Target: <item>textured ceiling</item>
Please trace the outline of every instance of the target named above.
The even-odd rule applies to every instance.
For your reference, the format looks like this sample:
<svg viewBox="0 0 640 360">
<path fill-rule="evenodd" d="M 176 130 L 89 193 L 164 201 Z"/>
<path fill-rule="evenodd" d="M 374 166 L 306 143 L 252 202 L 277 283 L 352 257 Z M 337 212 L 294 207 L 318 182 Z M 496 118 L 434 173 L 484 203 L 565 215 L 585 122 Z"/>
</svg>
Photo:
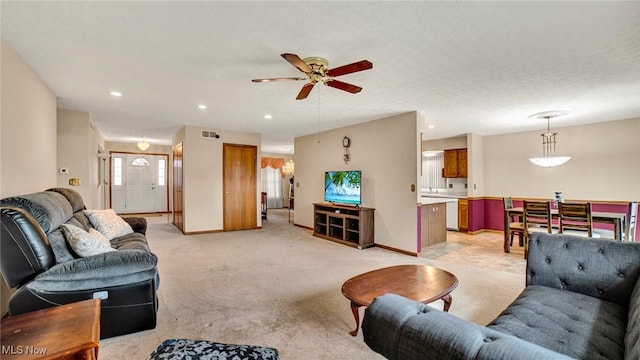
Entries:
<svg viewBox="0 0 640 360">
<path fill-rule="evenodd" d="M 2 36 L 10 42 L 58 96 L 59 106 L 88 111 L 108 141 L 135 141 L 143 137 L 153 143 L 169 144 L 171 135 L 182 126 L 257 132 L 263 134 L 263 151 L 284 152 L 298 136 L 410 111 L 418 111 L 426 123 L 436 125 L 424 135 L 426 139 L 454 136 L 470 132 L 486 135 L 546 128 L 546 122 L 527 118 L 529 114 L 560 108 L 571 108 L 571 115 L 552 120 L 553 127 L 640 117 L 640 2 L 25 2 L 1 2 Z M 316 86 L 307 100 L 294 100 L 304 82 L 251 83 L 253 78 L 298 76 L 303 75 L 279 56 L 284 52 L 328 58 L 330 68 L 368 58 L 374 65 L 373 69 L 343 76 L 338 79 L 363 87 L 363 91 L 355 95 L 324 86 Z M 109 96 L 111 89 L 123 92 L 121 99 Z M 209 107 L 204 111 L 195 108 L 201 102 Z M 273 120 L 264 120 L 265 113 L 272 114 Z"/>
</svg>

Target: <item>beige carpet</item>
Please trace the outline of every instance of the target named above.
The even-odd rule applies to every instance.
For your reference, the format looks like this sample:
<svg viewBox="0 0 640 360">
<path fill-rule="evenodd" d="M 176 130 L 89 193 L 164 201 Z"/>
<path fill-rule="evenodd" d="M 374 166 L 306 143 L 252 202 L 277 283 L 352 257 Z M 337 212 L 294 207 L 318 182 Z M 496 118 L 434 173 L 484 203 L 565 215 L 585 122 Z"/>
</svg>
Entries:
<svg viewBox="0 0 640 360">
<path fill-rule="evenodd" d="M 149 218 L 148 238 L 152 249 L 159 257 L 160 278 L 158 324 L 156 329 L 105 340 L 100 343 L 100 359 L 145 359 L 164 339 L 175 338 L 202 339 L 219 342 L 268 346 L 277 348 L 282 359 L 381 359 L 363 343 L 361 332 L 356 338 L 347 333 L 355 327 L 348 301 L 341 295 L 341 285 L 347 279 L 360 273 L 386 266 L 401 264 L 427 264 L 447 269 L 459 278 L 459 286 L 452 294 L 451 314 L 482 324 L 487 323 L 500 313 L 524 288 L 524 274 L 490 269 L 452 261 L 445 262 L 423 257 L 416 258 L 377 248 L 359 250 L 311 236 L 310 231 L 288 224 L 286 210 L 269 210 L 269 219 L 260 230 L 184 236 L 163 217 Z M 432 305 L 442 308 L 441 300 Z M 452 257 L 454 250 L 446 255 Z"/>
</svg>

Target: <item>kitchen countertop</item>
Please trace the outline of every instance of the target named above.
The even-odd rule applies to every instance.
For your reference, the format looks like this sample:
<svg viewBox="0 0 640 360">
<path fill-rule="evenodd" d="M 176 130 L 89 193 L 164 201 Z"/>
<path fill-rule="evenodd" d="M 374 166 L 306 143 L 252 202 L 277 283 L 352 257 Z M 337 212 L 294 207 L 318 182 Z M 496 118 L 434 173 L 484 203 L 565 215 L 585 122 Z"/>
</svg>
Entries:
<svg viewBox="0 0 640 360">
<path fill-rule="evenodd" d="M 458 199 L 463 198 L 467 198 L 467 194 L 463 193 L 422 193 L 422 198 L 454 198 Z"/>
<path fill-rule="evenodd" d="M 440 203 L 455 202 L 459 199 L 455 198 L 437 197 L 423 197 L 425 196 L 421 197 L 421 203 L 424 205 L 435 204 Z"/>
</svg>

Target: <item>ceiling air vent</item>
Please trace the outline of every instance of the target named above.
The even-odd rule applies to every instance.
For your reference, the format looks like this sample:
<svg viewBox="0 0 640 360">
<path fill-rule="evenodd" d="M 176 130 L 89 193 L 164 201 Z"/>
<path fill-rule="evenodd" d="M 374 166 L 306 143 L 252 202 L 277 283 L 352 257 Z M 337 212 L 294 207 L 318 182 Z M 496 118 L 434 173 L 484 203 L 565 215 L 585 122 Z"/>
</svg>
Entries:
<svg viewBox="0 0 640 360">
<path fill-rule="evenodd" d="M 213 131 L 203 130 L 202 129 L 201 134 L 202 138 L 214 138 L 216 139 L 220 137 L 220 135 Z"/>
</svg>

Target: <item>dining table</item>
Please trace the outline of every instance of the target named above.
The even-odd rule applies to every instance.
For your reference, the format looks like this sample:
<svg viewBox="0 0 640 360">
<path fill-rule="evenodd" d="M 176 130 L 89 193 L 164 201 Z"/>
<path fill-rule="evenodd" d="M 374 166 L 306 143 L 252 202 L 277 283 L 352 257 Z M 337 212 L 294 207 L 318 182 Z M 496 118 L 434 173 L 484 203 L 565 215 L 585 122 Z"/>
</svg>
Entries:
<svg viewBox="0 0 640 360">
<path fill-rule="evenodd" d="M 612 224 L 614 228 L 614 240 L 623 240 L 623 231 L 626 219 L 626 214 L 613 212 L 604 212 L 592 211 L 592 223 L 608 224 Z M 522 219 L 524 214 L 524 207 L 512 207 L 504 210 L 504 253 L 510 253 L 510 244 L 509 237 L 511 218 L 515 216 Z M 551 213 L 552 219 L 558 219 L 558 208 L 552 208 Z"/>
</svg>

